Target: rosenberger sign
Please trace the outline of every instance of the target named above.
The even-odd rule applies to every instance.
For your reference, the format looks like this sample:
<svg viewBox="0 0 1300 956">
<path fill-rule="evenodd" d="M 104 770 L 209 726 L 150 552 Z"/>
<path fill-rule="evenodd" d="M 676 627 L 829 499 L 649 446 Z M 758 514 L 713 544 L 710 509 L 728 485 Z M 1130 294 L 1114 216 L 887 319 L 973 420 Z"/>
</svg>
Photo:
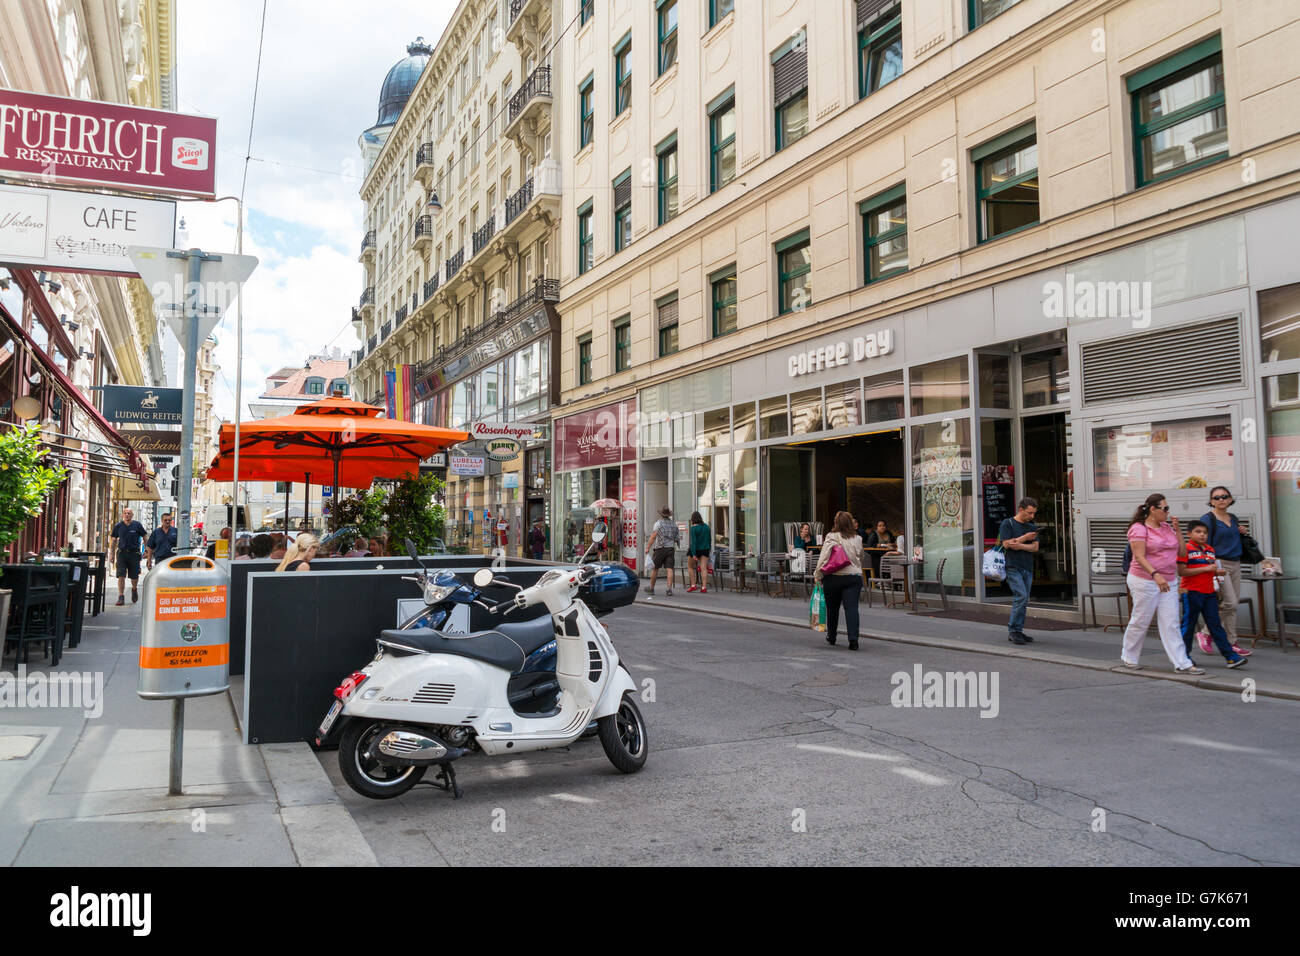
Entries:
<svg viewBox="0 0 1300 956">
<path fill-rule="evenodd" d="M 216 119 L 110 103 L 51 96 L 0 88 L 0 175 L 50 182 L 83 182 L 119 189 L 177 193 L 209 197 L 215 196 Z"/>
</svg>

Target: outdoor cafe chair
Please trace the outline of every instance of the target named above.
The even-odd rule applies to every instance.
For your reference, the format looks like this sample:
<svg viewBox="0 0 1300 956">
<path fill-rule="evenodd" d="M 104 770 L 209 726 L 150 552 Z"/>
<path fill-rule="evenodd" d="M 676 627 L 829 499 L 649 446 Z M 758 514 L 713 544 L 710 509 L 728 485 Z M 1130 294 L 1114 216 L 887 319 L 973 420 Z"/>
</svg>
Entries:
<svg viewBox="0 0 1300 956">
<path fill-rule="evenodd" d="M 15 666 L 29 662 L 29 644 L 38 643 L 47 646 L 53 666 L 57 666 L 62 656 L 70 567 L 57 565 L 11 564 L 3 567 L 3 584 L 12 590 L 10 617 L 6 627 L 4 642 L 15 644 Z"/>
<path fill-rule="evenodd" d="M 900 554 L 884 554 L 881 563 L 881 576 L 869 579 L 868 586 L 872 589 L 880 592 L 883 597 L 887 598 L 891 607 L 899 603 L 900 595 L 906 596 L 907 586 L 907 571 L 906 558 Z"/>
<path fill-rule="evenodd" d="M 949 604 L 943 577 L 943 572 L 948 558 L 944 557 L 938 563 L 934 579 L 918 579 L 913 582 L 912 591 L 912 609 L 914 614 L 917 610 L 917 603 L 928 603 L 919 599 L 918 595 L 921 585 L 929 585 L 937 587 L 944 611 L 949 610 Z M 904 566 L 904 574 L 907 568 Z"/>
</svg>

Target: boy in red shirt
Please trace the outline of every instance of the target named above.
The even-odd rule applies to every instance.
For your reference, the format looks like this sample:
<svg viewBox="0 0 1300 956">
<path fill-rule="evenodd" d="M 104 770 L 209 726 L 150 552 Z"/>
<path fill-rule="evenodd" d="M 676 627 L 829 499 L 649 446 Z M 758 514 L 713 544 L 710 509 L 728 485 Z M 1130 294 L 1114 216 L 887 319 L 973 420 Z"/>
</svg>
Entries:
<svg viewBox="0 0 1300 956">
<path fill-rule="evenodd" d="M 1182 627 L 1185 646 L 1190 656 L 1197 618 L 1202 616 L 1216 646 L 1228 662 L 1228 668 L 1236 668 L 1246 663 L 1246 658 L 1233 650 L 1221 622 L 1214 577 L 1225 572 L 1217 570 L 1214 550 L 1208 543 L 1208 526 L 1200 521 L 1192 521 L 1188 527 L 1188 539 L 1178 559 L 1178 571 L 1185 592 L 1186 610 Z"/>
</svg>

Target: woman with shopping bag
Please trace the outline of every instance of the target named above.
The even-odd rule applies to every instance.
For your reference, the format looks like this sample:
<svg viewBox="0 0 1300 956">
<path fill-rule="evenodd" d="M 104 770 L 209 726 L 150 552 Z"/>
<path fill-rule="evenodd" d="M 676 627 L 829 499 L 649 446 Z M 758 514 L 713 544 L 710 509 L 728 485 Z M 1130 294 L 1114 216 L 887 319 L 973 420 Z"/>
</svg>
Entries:
<svg viewBox="0 0 1300 956">
<path fill-rule="evenodd" d="M 855 519 L 847 512 L 841 511 L 836 514 L 831 532 L 824 537 L 814 577 L 824 592 L 826 604 L 827 643 L 836 645 L 840 609 L 843 607 L 848 635 L 848 645 L 851 650 L 857 650 L 859 645 L 859 614 L 858 607 L 863 583 L 862 560 L 862 539 L 855 531 Z"/>
</svg>

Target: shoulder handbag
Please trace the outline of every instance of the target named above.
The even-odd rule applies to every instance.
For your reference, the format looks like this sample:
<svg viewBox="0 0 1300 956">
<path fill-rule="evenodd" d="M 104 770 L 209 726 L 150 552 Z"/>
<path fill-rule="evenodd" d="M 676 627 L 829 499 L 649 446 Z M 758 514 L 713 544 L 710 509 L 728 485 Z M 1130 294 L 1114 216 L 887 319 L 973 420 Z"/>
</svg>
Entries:
<svg viewBox="0 0 1300 956">
<path fill-rule="evenodd" d="M 845 550 L 838 542 L 831 546 L 829 553 L 825 562 L 820 569 L 823 574 L 833 574 L 846 567 L 851 563 Z"/>
<path fill-rule="evenodd" d="M 1242 545 L 1242 556 L 1245 563 L 1252 564 L 1258 564 L 1264 561 L 1265 557 L 1256 540 L 1250 534 L 1243 532 L 1239 532 Z"/>
</svg>

